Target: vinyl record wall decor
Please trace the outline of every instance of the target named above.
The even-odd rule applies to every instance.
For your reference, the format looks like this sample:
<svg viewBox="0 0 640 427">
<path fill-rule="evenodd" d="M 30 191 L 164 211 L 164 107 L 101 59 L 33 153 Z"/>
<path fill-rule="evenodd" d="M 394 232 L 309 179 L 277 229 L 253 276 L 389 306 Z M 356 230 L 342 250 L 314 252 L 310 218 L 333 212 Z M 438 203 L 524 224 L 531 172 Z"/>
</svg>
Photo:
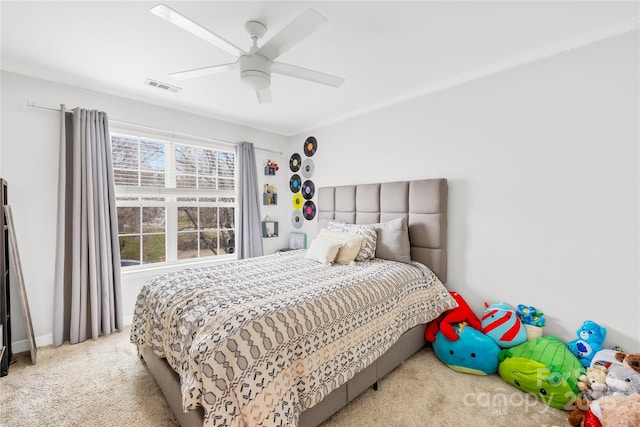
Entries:
<svg viewBox="0 0 640 427">
<path fill-rule="evenodd" d="M 312 220 L 316 214 L 316 205 L 312 200 L 315 194 L 315 186 L 311 178 L 315 170 L 315 164 L 311 158 L 316 152 L 318 147 L 318 143 L 315 137 L 310 136 L 304 141 L 303 148 L 304 160 L 300 153 L 293 153 L 290 158 L 289 165 L 292 174 L 289 185 L 290 189 L 293 194 L 292 203 L 294 210 L 292 214 L 292 223 L 295 229 L 302 227 L 303 219 Z"/>
<path fill-rule="evenodd" d="M 300 176 L 297 174 L 293 174 L 290 180 L 289 185 L 290 189 L 292 193 L 296 193 L 300 191 L 301 184 L 302 182 Z"/>
<path fill-rule="evenodd" d="M 309 178 L 313 175 L 314 169 L 315 168 L 313 160 L 309 158 L 306 158 L 302 163 L 301 169 L 301 173 L 304 178 Z"/>
<path fill-rule="evenodd" d="M 300 170 L 301 162 L 302 162 L 300 154 L 296 153 L 294 153 L 291 157 L 289 162 L 290 170 L 295 173 L 299 171 Z"/>
<path fill-rule="evenodd" d="M 305 141 L 303 149 L 304 153 L 307 157 L 312 157 L 315 153 L 317 150 L 317 141 L 315 137 L 311 136 L 310 135 Z"/>
</svg>

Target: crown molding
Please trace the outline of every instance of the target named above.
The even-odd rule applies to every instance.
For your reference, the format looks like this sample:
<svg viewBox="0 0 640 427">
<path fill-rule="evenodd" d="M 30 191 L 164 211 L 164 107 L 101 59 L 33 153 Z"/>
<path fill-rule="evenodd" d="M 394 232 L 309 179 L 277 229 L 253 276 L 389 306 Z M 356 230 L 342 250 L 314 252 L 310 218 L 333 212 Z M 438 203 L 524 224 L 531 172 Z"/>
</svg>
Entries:
<svg viewBox="0 0 640 427">
<path fill-rule="evenodd" d="M 397 95 L 337 117 L 298 130 L 286 136 L 294 136 L 356 117 L 368 113 L 441 91 L 489 76 L 581 48 L 585 47 L 639 30 L 640 26 L 640 17 L 634 17 L 591 31 L 536 49 L 512 57 L 471 71 L 459 74 L 450 78 Z"/>
</svg>

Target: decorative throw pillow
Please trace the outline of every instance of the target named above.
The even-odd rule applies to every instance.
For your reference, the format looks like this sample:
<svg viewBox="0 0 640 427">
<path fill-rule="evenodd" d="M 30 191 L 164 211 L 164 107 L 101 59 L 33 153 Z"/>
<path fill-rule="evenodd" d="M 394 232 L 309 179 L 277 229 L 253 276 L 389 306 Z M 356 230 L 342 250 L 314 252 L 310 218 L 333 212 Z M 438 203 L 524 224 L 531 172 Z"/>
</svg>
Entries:
<svg viewBox="0 0 640 427">
<path fill-rule="evenodd" d="M 362 244 L 363 238 L 359 236 L 354 236 L 343 233 L 330 231 L 324 228 L 319 231 L 318 238 L 320 239 L 333 240 L 343 244 L 340 248 L 336 257 L 335 262 L 342 264 L 349 265 L 353 263 L 361 248 Z"/>
<path fill-rule="evenodd" d="M 377 233 L 374 227 L 369 224 L 350 224 L 338 221 L 330 221 L 327 226 L 328 230 L 355 236 L 361 236 L 363 240 L 361 248 L 354 261 L 364 261 L 372 259 L 375 257 Z"/>
<path fill-rule="evenodd" d="M 305 254 L 306 258 L 310 259 L 329 265 L 333 264 L 335 260 L 339 250 L 343 243 L 335 240 L 319 239 L 314 239 Z"/>
<path fill-rule="evenodd" d="M 376 258 L 384 259 L 406 263 L 411 263 L 410 245 L 407 220 L 403 217 L 377 224 L 373 224 L 377 232 L 376 254 Z"/>
</svg>

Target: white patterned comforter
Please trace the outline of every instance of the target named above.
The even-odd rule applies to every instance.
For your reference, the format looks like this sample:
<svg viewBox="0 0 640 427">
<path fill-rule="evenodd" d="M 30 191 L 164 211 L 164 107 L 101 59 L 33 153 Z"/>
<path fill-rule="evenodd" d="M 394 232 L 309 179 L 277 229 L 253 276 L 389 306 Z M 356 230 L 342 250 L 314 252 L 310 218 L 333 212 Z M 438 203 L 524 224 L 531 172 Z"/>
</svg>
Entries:
<svg viewBox="0 0 640 427">
<path fill-rule="evenodd" d="M 165 358 L 180 377 L 185 411 L 203 405 L 206 426 L 295 425 L 302 410 L 312 407 L 332 391 L 369 365 L 391 347 L 405 331 L 418 324 L 428 322 L 446 310 L 455 307 L 455 302 L 435 275 L 421 264 L 410 265 L 376 259 L 351 266 L 337 265 L 329 267 L 305 258 L 303 249 L 209 267 L 189 269 L 165 274 L 148 281 L 137 298 L 130 340 L 135 344 L 151 346 L 157 355 Z"/>
</svg>

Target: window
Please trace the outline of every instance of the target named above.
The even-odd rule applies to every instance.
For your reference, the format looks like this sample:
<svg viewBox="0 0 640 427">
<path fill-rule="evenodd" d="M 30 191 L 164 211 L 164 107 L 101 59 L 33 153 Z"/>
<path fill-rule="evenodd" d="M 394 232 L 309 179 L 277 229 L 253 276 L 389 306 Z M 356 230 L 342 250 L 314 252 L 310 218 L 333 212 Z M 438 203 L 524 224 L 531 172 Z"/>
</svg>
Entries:
<svg viewBox="0 0 640 427">
<path fill-rule="evenodd" d="M 111 133 L 112 155 L 116 194 L 121 262 L 123 266 L 181 261 L 225 256 L 230 257 L 234 252 L 236 196 L 235 163 L 235 152 L 222 149 L 128 135 Z"/>
</svg>

